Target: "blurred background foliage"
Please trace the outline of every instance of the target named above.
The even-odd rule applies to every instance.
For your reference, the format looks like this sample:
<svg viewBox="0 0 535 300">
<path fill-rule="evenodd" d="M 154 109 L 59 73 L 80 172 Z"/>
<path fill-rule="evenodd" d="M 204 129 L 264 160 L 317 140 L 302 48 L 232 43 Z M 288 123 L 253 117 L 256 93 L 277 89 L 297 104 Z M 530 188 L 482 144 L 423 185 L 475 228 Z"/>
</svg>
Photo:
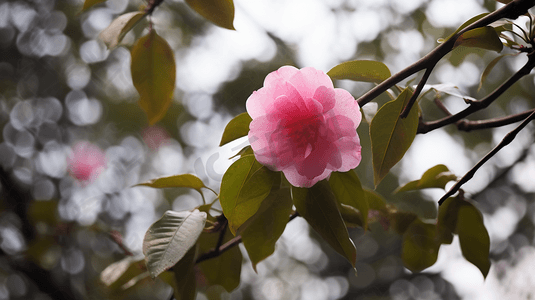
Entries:
<svg viewBox="0 0 535 300">
<path fill-rule="evenodd" d="M 168 209 L 190 209 L 203 203 L 198 194 L 184 190 L 156 190 L 131 186 L 156 177 L 193 172 L 216 191 L 231 156 L 247 144 L 245 139 L 217 148 L 224 126 L 234 116 L 245 111 L 245 101 L 252 92 L 260 88 L 266 75 L 284 65 L 311 66 L 326 71 L 340 62 L 355 59 L 371 59 L 384 62 L 395 74 L 434 48 L 439 38 L 446 37 L 464 21 L 481 12 L 494 10 L 500 4 L 493 0 L 394 0 L 236 1 L 235 32 L 212 26 L 180 0 L 165 0 L 151 16 L 155 28 L 174 49 L 177 66 L 177 83 L 172 104 L 164 119 L 151 128 L 137 103 L 138 97 L 131 80 L 129 47 L 143 34 L 145 26 L 139 24 L 124 38 L 124 46 L 110 51 L 96 37 L 118 14 L 138 10 L 143 1 L 109 0 L 81 14 L 83 0 L 5 0 L 0 3 L 0 129 L 0 299 L 170 299 L 172 289 L 162 281 L 148 279 L 132 288 L 103 285 L 99 276 L 105 267 L 124 258 L 126 253 L 140 254 L 143 236 L 148 227 Z M 533 145 L 533 126 L 529 126 L 516 139 L 485 166 L 465 188 L 468 197 L 475 200 L 484 217 L 491 239 L 492 268 L 485 282 L 477 269 L 462 258 L 457 241 L 441 248 L 436 265 L 417 275 L 403 268 L 400 256 L 402 237 L 374 222 L 368 232 L 349 230 L 357 248 L 357 277 L 348 263 L 320 240 L 300 217 L 288 224 L 274 255 L 259 264 L 256 275 L 245 258 L 240 286 L 229 295 L 221 288 L 201 286 L 198 299 L 498 299 L 530 299 L 535 285 L 534 205 L 535 149 Z M 424 219 L 435 219 L 440 190 L 391 194 L 399 185 L 419 178 L 424 171 L 441 162 L 460 177 L 513 127 L 459 133 L 454 125 L 417 137 L 410 150 L 376 190 L 401 210 L 412 210 Z M 459 47 L 440 62 L 428 83 L 449 83 L 458 86 L 466 95 L 481 99 L 523 65 L 525 55 L 512 56 L 501 60 L 478 92 L 479 77 L 487 64 L 498 55 L 494 52 Z M 518 113 L 533 107 L 534 79 L 528 75 L 488 108 L 472 117 L 483 119 Z M 358 129 L 363 148 L 363 160 L 357 171 L 364 186 L 374 188 L 368 128 L 364 121 Z M 80 177 L 76 167 L 79 145 L 90 145 L 95 152 L 82 157 L 104 156 L 95 175 L 87 162 L 79 168 L 90 168 L 88 177 Z M 341 81 L 334 83 L 358 97 L 371 88 L 372 84 Z M 430 97 L 420 102 L 426 121 L 443 116 Z M 441 100 L 454 113 L 465 107 L 463 99 L 445 95 Z M 380 106 L 390 99 L 384 94 L 375 100 Z M 203 282 L 202 274 L 198 272 L 198 282 Z"/>
</svg>

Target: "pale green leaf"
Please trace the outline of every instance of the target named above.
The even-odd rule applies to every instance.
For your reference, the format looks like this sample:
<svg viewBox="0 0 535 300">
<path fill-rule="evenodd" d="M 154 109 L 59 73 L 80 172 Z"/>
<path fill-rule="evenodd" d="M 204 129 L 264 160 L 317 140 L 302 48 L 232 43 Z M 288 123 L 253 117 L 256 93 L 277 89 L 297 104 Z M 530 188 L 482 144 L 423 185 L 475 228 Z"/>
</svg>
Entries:
<svg viewBox="0 0 535 300">
<path fill-rule="evenodd" d="M 252 119 L 247 112 L 245 112 L 233 118 L 226 126 L 224 130 L 222 138 L 219 146 L 222 146 L 226 144 L 239 138 L 247 135 L 249 131 L 249 125 Z"/>
<path fill-rule="evenodd" d="M 489 26 L 477 28 L 468 31 L 462 34 L 455 42 L 454 47 L 460 46 L 480 48 L 493 51 L 500 52 L 503 48 L 503 44 L 500 39 L 498 34 L 493 28 Z"/>
<path fill-rule="evenodd" d="M 330 189 L 328 182 L 324 181 L 320 181 L 310 188 L 302 188 L 292 187 L 292 198 L 297 211 L 320 236 L 337 252 L 348 260 L 354 268 L 356 261 L 356 248 L 349 236 L 346 226 L 337 206 L 335 197 Z"/>
<path fill-rule="evenodd" d="M 367 219 L 369 206 L 368 201 L 358 177 L 354 171 L 344 172 L 345 173 L 337 172 L 333 172 L 329 180 L 329 183 L 334 194 L 337 200 L 342 204 L 348 205 L 357 209 L 361 214 L 364 229 L 367 230 Z"/>
<path fill-rule="evenodd" d="M 144 237 L 143 246 L 143 251 L 149 272 L 153 278 L 157 277 L 159 274 L 175 265 L 187 252 L 195 244 L 205 225 L 207 214 L 196 209 L 193 211 L 183 211 L 179 212 L 171 211 L 167 211 L 160 220 L 151 225 Z"/>
<path fill-rule="evenodd" d="M 456 228 L 463 256 L 470 262 L 479 268 L 479 269 L 485 278 L 489 272 L 490 266 L 489 254 L 490 248 L 490 240 L 489 235 L 484 225 L 481 213 L 471 203 L 464 201 L 460 207 L 458 213 Z"/>
<path fill-rule="evenodd" d="M 427 85 L 424 86 L 423 91 L 427 92 L 431 89 L 435 90 L 435 91 L 447 94 L 452 96 L 461 98 L 465 100 L 466 101 L 475 101 L 476 99 L 472 97 L 463 94 L 459 88 L 460 87 L 458 87 L 452 84 L 446 83 L 445 84 L 441 84 Z"/>
<path fill-rule="evenodd" d="M 233 0 L 185 0 L 188 5 L 198 13 L 202 16 L 216 25 L 224 28 L 233 30 L 235 29 L 233 25 L 235 10 Z"/>
<path fill-rule="evenodd" d="M 221 185 L 220 196 L 220 202 L 224 213 L 228 220 L 231 231 L 235 235 L 239 227 L 257 212 L 262 202 L 269 194 L 275 179 L 280 174 L 271 171 L 266 167 L 257 162 L 253 155 L 249 155 L 240 158 L 230 166 L 223 176 Z"/>
<path fill-rule="evenodd" d="M 247 227 L 243 230 L 241 234 L 244 245 L 249 255 L 254 270 L 256 271 L 256 265 L 274 252 L 275 248 L 275 244 L 283 232 L 289 219 L 292 208 L 292 201 L 289 188 L 282 188 L 284 189 L 273 190 L 262 203 L 259 209 L 251 219 Z"/>
<path fill-rule="evenodd" d="M 431 266 L 436 262 L 440 245 L 440 244 L 436 242 L 436 226 L 432 224 L 428 224 L 424 223 L 417 218 L 408 228 L 403 235 L 402 258 L 404 266 L 413 272 L 419 272 Z"/>
<path fill-rule="evenodd" d="M 123 259 L 112 264 L 107 267 L 101 272 L 100 277 L 101 282 L 104 283 L 110 292 L 114 293 L 121 289 L 122 287 L 133 279 L 141 275 L 145 274 L 149 277 L 143 256 L 128 256 Z"/>
<path fill-rule="evenodd" d="M 407 88 L 400 94 L 396 100 L 389 102 L 382 106 L 373 119 L 370 125 L 370 134 L 372 149 L 372 158 L 374 173 L 374 183 L 377 186 L 383 178 L 387 175 L 389 171 L 404 155 L 409 148 L 416 135 L 418 124 L 418 105 L 414 104 L 406 118 L 401 118 L 400 114 L 406 105 L 411 96 L 410 89 Z"/>
<path fill-rule="evenodd" d="M 111 24 L 99 34 L 99 39 L 103 41 L 109 49 L 116 47 L 122 40 L 127 33 L 139 22 L 147 15 L 143 12 L 131 12 L 122 15 L 113 20 Z"/>
<path fill-rule="evenodd" d="M 132 79 L 134 86 L 140 95 L 139 105 L 145 112 L 151 125 L 162 119 L 171 103 L 175 87 L 176 69 L 174 53 L 168 43 L 153 30 L 149 34 L 140 38 L 133 46 L 131 52 L 131 67 Z"/>
<path fill-rule="evenodd" d="M 239 286 L 243 258 L 239 247 L 232 247 L 217 257 L 206 260 L 198 264 L 204 278 L 209 286 L 216 285 L 221 285 L 229 293 Z M 214 232 L 210 233 L 203 233 L 199 238 L 199 253 L 205 253 L 213 249 L 216 245 L 220 236 L 220 232 Z M 227 229 L 223 238 L 223 244 L 234 238 L 233 234 Z"/>
<path fill-rule="evenodd" d="M 391 76 L 390 70 L 388 68 L 384 63 L 376 61 L 364 60 L 356 60 L 342 63 L 334 67 L 326 73 L 333 79 L 347 79 L 357 81 L 380 83 Z"/>
<path fill-rule="evenodd" d="M 406 191 L 423 189 L 430 188 L 440 188 L 444 189 L 447 183 L 457 179 L 457 176 L 450 172 L 448 168 L 444 165 L 440 164 L 431 168 L 425 172 L 419 180 L 412 181 L 396 189 L 395 193 Z"/>
</svg>

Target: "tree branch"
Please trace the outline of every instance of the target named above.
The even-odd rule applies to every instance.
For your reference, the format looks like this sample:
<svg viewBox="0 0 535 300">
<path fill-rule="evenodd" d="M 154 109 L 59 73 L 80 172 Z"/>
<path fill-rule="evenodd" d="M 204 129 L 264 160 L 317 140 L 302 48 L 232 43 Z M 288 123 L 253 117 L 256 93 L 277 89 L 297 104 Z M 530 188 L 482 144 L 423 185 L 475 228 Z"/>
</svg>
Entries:
<svg viewBox="0 0 535 300">
<path fill-rule="evenodd" d="M 381 83 L 360 97 L 357 101 L 360 107 L 361 107 L 375 98 L 396 84 L 417 72 L 424 69 L 432 69 L 440 59 L 450 52 L 454 47 L 455 42 L 459 36 L 470 30 L 488 25 L 503 18 L 515 19 L 524 14 L 535 4 L 532 0 L 514 0 L 501 8 L 493 12 L 464 28 L 416 62 Z"/>
<path fill-rule="evenodd" d="M 470 106 L 458 113 L 432 122 L 423 122 L 419 124 L 417 133 L 426 133 L 436 129 L 456 122 L 475 112 L 487 107 L 515 83 L 520 79 L 526 75 L 528 75 L 535 66 L 535 52 L 528 54 L 528 62 L 519 70 L 505 82 L 483 99 L 475 101 L 468 101 Z"/>
<path fill-rule="evenodd" d="M 468 172 L 439 200 L 439 206 L 448 198 L 458 191 L 461 186 L 471 179 L 478 169 L 504 147 L 512 142 L 518 133 L 530 122 L 535 118 L 535 109 L 522 123 L 513 130 L 506 135 L 501 142 L 484 157 Z"/>
<path fill-rule="evenodd" d="M 482 120 L 472 121 L 464 119 L 457 122 L 457 126 L 458 130 L 464 131 L 468 132 L 474 130 L 486 129 L 504 126 L 507 125 L 524 120 L 533 112 L 535 111 L 535 109 L 530 109 L 532 110 L 525 111 L 521 113 L 499 118 L 495 118 L 486 120 Z"/>
</svg>

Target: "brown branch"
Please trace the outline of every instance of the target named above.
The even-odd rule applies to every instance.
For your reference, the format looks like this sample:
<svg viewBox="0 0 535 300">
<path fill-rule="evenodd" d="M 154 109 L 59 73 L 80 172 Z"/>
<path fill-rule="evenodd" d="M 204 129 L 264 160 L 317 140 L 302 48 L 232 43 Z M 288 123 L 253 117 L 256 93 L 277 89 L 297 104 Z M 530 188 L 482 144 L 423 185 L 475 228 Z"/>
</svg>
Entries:
<svg viewBox="0 0 535 300">
<path fill-rule="evenodd" d="M 464 119 L 457 122 L 457 126 L 458 130 L 464 131 L 468 132 L 474 130 L 486 129 L 504 126 L 521 121 L 527 118 L 531 113 L 535 111 L 535 109 L 530 109 L 532 110 L 525 111 L 521 113 L 499 118 L 495 118 L 486 120 L 482 120 L 472 121 Z"/>
<path fill-rule="evenodd" d="M 466 101 L 470 106 L 458 113 L 432 122 L 423 122 L 419 124 L 417 133 L 426 133 L 444 126 L 455 123 L 471 114 L 487 107 L 500 96 L 515 83 L 524 76 L 528 75 L 535 66 L 535 52 L 528 54 L 528 62 L 519 70 L 505 82 L 483 99 L 474 101 Z"/>
<path fill-rule="evenodd" d="M 455 42 L 459 36 L 470 30 L 488 25 L 503 18 L 515 19 L 524 14 L 535 4 L 532 0 L 514 0 L 501 8 L 493 12 L 464 28 L 416 62 L 394 75 L 390 77 L 360 97 L 357 101 L 361 107 L 375 98 L 396 84 L 417 72 L 424 69 L 432 69 L 437 62 L 454 48 Z"/>
<path fill-rule="evenodd" d="M 530 122 L 535 118 L 535 111 L 533 111 L 522 123 L 513 130 L 507 134 L 499 144 L 486 155 L 454 185 L 439 201 L 440 206 L 445 200 L 451 196 L 460 189 L 461 186 L 471 179 L 478 169 L 504 147 L 512 142 L 518 133 Z"/>
</svg>

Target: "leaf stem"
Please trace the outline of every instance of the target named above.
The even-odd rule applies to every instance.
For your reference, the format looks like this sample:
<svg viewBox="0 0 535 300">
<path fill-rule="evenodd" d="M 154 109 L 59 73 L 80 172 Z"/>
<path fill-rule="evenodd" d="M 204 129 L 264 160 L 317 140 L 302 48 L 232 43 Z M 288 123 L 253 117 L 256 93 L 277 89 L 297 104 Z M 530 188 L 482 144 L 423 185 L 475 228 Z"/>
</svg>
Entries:
<svg viewBox="0 0 535 300">
<path fill-rule="evenodd" d="M 513 130 L 508 133 L 499 144 L 486 155 L 470 170 L 437 202 L 441 205 L 445 200 L 451 196 L 460 189 L 461 186 L 471 179 L 478 169 L 504 147 L 512 142 L 518 133 L 532 121 L 535 117 L 535 111 L 532 111 L 530 115 L 518 126 Z"/>
</svg>

